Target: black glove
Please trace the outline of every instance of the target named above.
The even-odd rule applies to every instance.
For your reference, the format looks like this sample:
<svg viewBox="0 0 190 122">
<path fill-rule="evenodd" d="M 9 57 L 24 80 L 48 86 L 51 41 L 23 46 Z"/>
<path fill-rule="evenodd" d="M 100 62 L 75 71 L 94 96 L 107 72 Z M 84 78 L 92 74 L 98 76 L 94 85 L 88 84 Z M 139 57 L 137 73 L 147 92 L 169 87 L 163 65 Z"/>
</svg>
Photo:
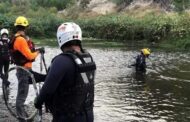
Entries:
<svg viewBox="0 0 190 122">
<path fill-rule="evenodd" d="M 34 105 L 36 109 L 42 109 L 42 104 L 40 104 L 37 98 L 37 96 L 34 101 Z"/>
<path fill-rule="evenodd" d="M 36 49 L 38 51 L 42 54 L 46 53 L 45 52 L 45 48 L 43 47 Z"/>
</svg>

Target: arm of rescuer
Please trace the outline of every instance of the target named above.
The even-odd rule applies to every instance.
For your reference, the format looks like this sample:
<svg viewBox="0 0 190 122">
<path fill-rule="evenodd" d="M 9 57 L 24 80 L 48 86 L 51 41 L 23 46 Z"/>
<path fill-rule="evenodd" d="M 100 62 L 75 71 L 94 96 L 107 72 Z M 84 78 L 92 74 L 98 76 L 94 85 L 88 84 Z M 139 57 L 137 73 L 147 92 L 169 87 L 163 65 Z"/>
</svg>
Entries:
<svg viewBox="0 0 190 122">
<path fill-rule="evenodd" d="M 32 53 L 28 46 L 26 39 L 22 37 L 17 37 L 14 43 L 14 49 L 17 50 L 23 54 L 27 59 L 32 60 L 36 58 L 39 53 L 39 51 L 33 52 Z"/>
<path fill-rule="evenodd" d="M 56 57 L 52 63 L 49 71 L 41 90 L 40 89 L 40 94 L 38 95 L 34 104 L 37 109 L 41 108 L 43 103 L 45 102 L 49 102 L 50 99 L 52 99 L 52 97 L 55 93 L 55 92 L 60 84 L 61 80 L 62 82 L 63 77 L 67 77 L 65 75 L 67 72 L 68 71 L 74 72 L 75 70 L 75 65 L 72 63 L 74 63 L 69 57 L 63 56 L 60 56 Z"/>
</svg>

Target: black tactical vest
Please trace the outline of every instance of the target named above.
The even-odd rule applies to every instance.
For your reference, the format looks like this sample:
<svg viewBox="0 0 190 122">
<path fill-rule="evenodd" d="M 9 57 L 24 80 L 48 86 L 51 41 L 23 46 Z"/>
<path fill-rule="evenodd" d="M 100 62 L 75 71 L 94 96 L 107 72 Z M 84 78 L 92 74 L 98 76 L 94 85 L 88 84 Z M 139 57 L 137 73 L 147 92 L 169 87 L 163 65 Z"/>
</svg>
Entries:
<svg viewBox="0 0 190 122">
<path fill-rule="evenodd" d="M 20 51 L 16 50 L 14 50 L 14 43 L 17 37 L 23 36 L 21 37 L 26 38 L 24 36 L 20 35 L 16 36 L 14 36 L 11 41 L 10 44 L 9 49 L 10 47 L 10 52 L 11 58 L 13 63 L 17 65 L 22 66 L 27 63 L 29 62 L 33 62 L 35 60 L 30 60 L 25 57 Z M 31 48 L 30 50 L 32 51 Z"/>
<path fill-rule="evenodd" d="M 62 114 L 70 116 L 74 116 L 74 115 L 82 113 L 89 109 L 91 109 L 93 108 L 94 96 L 94 81 L 96 66 L 95 62 L 93 60 L 92 56 L 87 52 L 81 53 L 81 54 L 73 52 L 69 52 L 67 53 L 63 53 L 59 55 L 71 57 L 70 58 L 74 61 L 76 69 L 75 72 L 75 81 L 63 81 L 65 82 L 64 87 L 57 89 L 62 91 L 60 93 L 59 95 L 63 101 L 61 101 L 59 108 L 59 110 L 60 110 L 61 107 L 61 111 L 58 111 L 54 110 L 57 108 L 52 108 L 54 109 L 52 112 L 52 113 L 57 114 Z M 55 101 L 58 99 L 54 99 L 52 105 L 56 104 L 59 101 Z M 50 106 L 50 110 L 51 112 L 51 107 L 55 107 L 54 106 Z"/>
<path fill-rule="evenodd" d="M 1 39 L 0 42 L 0 57 L 1 59 L 0 60 L 5 59 L 3 60 L 8 60 L 9 62 L 9 56 L 10 56 L 9 52 L 9 48 L 8 39 L 4 40 L 6 39 Z"/>
</svg>

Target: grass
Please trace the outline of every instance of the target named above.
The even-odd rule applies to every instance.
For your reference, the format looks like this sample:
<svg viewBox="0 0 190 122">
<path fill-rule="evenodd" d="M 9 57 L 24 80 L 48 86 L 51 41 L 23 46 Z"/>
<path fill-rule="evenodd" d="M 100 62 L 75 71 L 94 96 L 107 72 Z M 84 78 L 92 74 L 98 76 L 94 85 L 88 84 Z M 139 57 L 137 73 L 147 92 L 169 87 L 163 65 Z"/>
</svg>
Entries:
<svg viewBox="0 0 190 122">
<path fill-rule="evenodd" d="M 43 46 L 49 46 L 53 47 L 57 46 L 57 42 L 56 38 L 34 38 L 33 41 L 36 45 Z"/>
<path fill-rule="evenodd" d="M 174 51 L 188 51 L 190 50 L 187 45 L 190 44 L 190 39 L 188 36 L 187 38 L 181 39 L 174 39 L 176 40 L 171 39 L 165 40 L 160 43 L 158 43 L 154 45 L 152 45 L 148 43 L 144 43 L 145 41 L 146 40 L 138 41 L 133 41 L 123 42 L 115 40 L 108 40 L 100 39 L 88 38 L 84 38 L 82 42 L 83 43 L 83 47 L 103 48 L 112 48 L 129 49 L 135 49 L 137 50 L 142 48 L 147 47 L 154 50 L 155 51 L 165 51 L 169 52 Z M 45 46 L 56 47 L 58 46 L 56 38 L 34 38 L 33 40 L 36 45 L 41 46 Z"/>
<path fill-rule="evenodd" d="M 90 47 L 103 48 L 109 47 L 114 48 L 121 48 L 125 47 L 125 43 L 124 43 L 120 41 L 116 41 L 110 40 L 112 41 L 108 40 L 98 39 L 93 39 L 85 38 L 83 41 L 83 45 L 87 47 Z"/>
<path fill-rule="evenodd" d="M 116 48 L 120 48 L 125 47 L 125 43 L 124 43 L 120 41 L 112 41 L 97 39 L 88 38 L 84 38 L 82 42 L 84 47 L 91 47 L 102 48 L 109 47 Z M 43 46 L 47 46 L 56 47 L 58 44 L 56 38 L 34 38 L 33 40 L 36 45 Z"/>
<path fill-rule="evenodd" d="M 190 48 L 190 36 L 188 36 L 181 38 L 177 38 L 173 39 L 173 38 L 165 40 L 161 42 L 160 41 L 159 48 L 162 49 L 166 50 L 170 50 L 173 51 L 171 50 L 178 51 L 189 51 L 190 50 L 189 46 Z"/>
</svg>

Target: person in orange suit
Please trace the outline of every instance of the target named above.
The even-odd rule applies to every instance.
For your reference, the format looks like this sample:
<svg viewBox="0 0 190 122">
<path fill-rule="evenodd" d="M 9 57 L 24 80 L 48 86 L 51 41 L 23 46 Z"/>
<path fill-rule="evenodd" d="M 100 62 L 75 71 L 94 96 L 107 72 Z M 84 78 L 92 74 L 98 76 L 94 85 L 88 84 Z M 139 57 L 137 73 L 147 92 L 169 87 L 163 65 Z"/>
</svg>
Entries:
<svg viewBox="0 0 190 122">
<path fill-rule="evenodd" d="M 39 49 L 35 51 L 30 48 L 27 42 L 26 30 L 29 25 L 28 19 L 23 16 L 19 16 L 16 20 L 14 24 L 14 25 L 16 29 L 16 33 L 11 41 L 10 46 L 11 52 L 11 56 L 14 64 L 18 65 L 16 66 L 21 66 L 29 70 L 32 70 L 32 63 L 38 55 L 40 53 L 44 53 L 44 48 L 39 48 Z M 28 73 L 25 71 L 21 69 L 17 69 L 17 71 L 16 75 L 18 79 L 18 88 L 16 100 L 16 108 L 17 116 L 21 118 L 27 118 L 28 116 L 27 112 L 26 112 L 24 107 L 24 103 L 26 100 L 28 94 L 30 78 Z M 19 122 L 26 122 L 26 120 L 20 119 L 19 118 Z"/>
</svg>

